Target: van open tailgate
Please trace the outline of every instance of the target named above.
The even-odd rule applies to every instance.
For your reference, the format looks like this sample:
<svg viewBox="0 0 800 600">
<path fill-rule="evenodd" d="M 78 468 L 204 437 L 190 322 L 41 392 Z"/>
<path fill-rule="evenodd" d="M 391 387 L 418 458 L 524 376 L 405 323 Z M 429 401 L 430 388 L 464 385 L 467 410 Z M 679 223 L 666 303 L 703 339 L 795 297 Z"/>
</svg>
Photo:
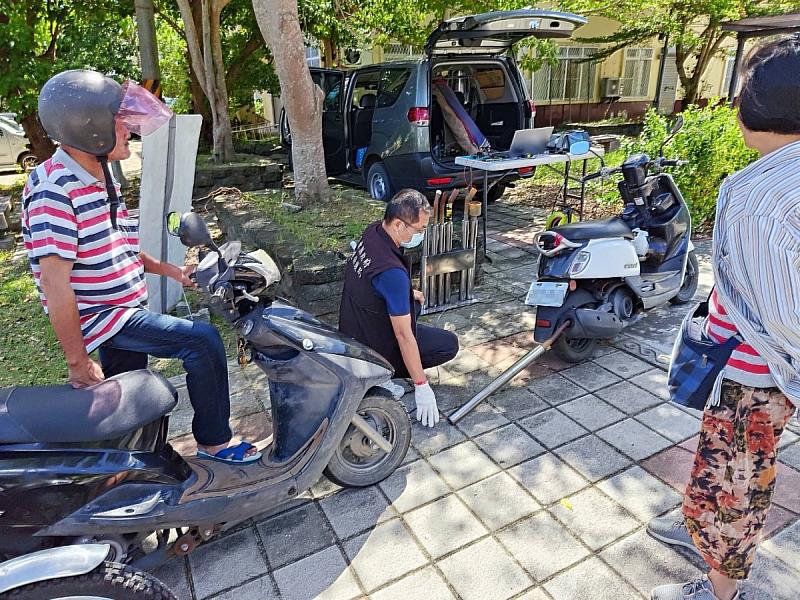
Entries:
<svg viewBox="0 0 800 600">
<path fill-rule="evenodd" d="M 575 14 L 535 9 L 522 9 L 510 11 L 496 11 L 454 18 L 443 22 L 429 37 L 425 46 L 426 55 L 481 54 L 502 54 L 518 41 L 528 37 L 551 38 L 570 38 L 575 30 L 585 24 L 588 20 Z"/>
</svg>

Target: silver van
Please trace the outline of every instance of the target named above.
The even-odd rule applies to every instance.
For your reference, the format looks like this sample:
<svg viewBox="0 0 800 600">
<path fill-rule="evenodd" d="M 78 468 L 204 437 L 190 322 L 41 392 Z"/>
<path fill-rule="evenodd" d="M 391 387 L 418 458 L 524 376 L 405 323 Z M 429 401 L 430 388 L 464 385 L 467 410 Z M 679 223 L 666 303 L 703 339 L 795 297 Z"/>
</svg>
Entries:
<svg viewBox="0 0 800 600">
<path fill-rule="evenodd" d="M 36 156 L 31 152 L 29 143 L 21 126 L 20 127 L 12 117 L 4 114 L 0 116 L 0 170 L 14 170 L 18 166 L 27 171 L 35 167 L 38 163 Z"/>
<path fill-rule="evenodd" d="M 365 186 L 373 198 L 387 200 L 399 189 L 410 187 L 431 195 L 435 192 L 482 181 L 468 182 L 469 173 L 454 163 L 456 156 L 467 154 L 444 119 L 442 109 L 431 93 L 432 82 L 444 82 L 494 150 L 507 150 L 516 130 L 531 127 L 535 110 L 511 49 L 516 42 L 529 37 L 550 38 L 568 38 L 587 20 L 574 14 L 542 10 L 525 9 L 510 11 L 496 11 L 443 21 L 426 41 L 423 59 L 377 64 L 348 71 L 311 68 L 312 77 L 324 92 L 322 124 L 327 175 Z M 503 192 L 505 184 L 533 174 L 533 167 L 510 173 L 490 174 L 490 199 L 497 199 Z M 284 145 L 289 146 L 292 139 L 282 112 L 280 132 Z"/>
</svg>

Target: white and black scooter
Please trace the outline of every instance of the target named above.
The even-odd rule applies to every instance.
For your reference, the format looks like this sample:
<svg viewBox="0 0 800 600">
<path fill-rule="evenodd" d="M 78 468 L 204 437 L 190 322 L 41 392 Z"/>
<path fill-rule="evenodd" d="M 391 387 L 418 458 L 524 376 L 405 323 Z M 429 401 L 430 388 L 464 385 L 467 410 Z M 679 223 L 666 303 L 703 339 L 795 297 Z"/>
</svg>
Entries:
<svg viewBox="0 0 800 600">
<path fill-rule="evenodd" d="M 652 159 L 646 154 L 630 155 L 619 168 L 606 168 L 585 177 L 584 181 L 621 173 L 623 178 L 618 187 L 625 205 L 622 215 L 608 219 L 573 223 L 538 233 L 534 238 L 534 247 L 540 256 L 536 278 L 531 285 L 525 303 L 538 307 L 534 338 L 537 343 L 546 342 L 563 323 L 571 323 L 551 346 L 560 357 L 569 362 L 580 362 L 590 356 L 598 339 L 611 338 L 644 316 L 647 311 L 667 303 L 680 304 L 690 301 L 697 290 L 699 269 L 691 238 L 691 217 L 685 201 L 671 176 L 662 169 L 683 165 L 684 161 L 664 159 L 663 148 L 684 124 L 679 116 L 669 137 L 662 145 L 658 158 Z"/>
<path fill-rule="evenodd" d="M 411 425 L 406 409 L 379 385 L 391 377 L 393 368 L 375 352 L 302 311 L 276 299 L 276 286 L 282 275 L 266 252 L 243 253 L 238 241 L 215 246 L 204 222 L 197 214 L 169 214 L 168 230 L 188 246 L 212 247 L 196 270 L 197 285 L 208 294 L 214 311 L 226 317 L 239 334 L 241 358 L 253 361 L 268 376 L 273 428 L 271 439 L 264 441 L 260 460 L 245 464 L 228 464 L 203 458 L 180 456 L 167 442 L 168 416 L 177 403 L 177 393 L 165 378 L 146 370 L 125 373 L 78 391 L 67 385 L 0 389 L 0 558 L 17 557 L 0 564 L 0 596 L 38 600 L 79 598 L 122 600 L 174 598 L 162 584 L 145 573 L 175 555 L 186 555 L 200 545 L 249 518 L 284 505 L 312 486 L 323 475 L 345 487 L 370 486 L 388 477 L 402 462 L 410 445 Z"/>
</svg>

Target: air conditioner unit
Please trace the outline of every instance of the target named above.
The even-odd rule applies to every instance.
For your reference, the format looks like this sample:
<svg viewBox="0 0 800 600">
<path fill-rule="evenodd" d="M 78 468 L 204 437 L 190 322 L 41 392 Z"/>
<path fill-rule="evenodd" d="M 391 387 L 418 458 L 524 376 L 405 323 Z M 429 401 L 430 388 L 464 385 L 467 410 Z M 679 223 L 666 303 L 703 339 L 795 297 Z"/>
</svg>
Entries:
<svg viewBox="0 0 800 600">
<path fill-rule="evenodd" d="M 620 89 L 620 79 L 615 77 L 601 78 L 601 96 L 604 98 L 618 98 L 621 96 Z"/>
<path fill-rule="evenodd" d="M 361 52 L 356 49 L 346 49 L 344 53 L 345 62 L 349 65 L 354 66 L 359 65 L 361 61 Z"/>
</svg>

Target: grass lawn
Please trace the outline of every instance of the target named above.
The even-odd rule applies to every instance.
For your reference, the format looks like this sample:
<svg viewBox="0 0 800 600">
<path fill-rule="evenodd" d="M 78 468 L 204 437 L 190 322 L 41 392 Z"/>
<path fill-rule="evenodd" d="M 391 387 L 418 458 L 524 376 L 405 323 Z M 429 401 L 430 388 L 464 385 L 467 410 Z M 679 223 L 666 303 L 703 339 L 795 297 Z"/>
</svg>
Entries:
<svg viewBox="0 0 800 600">
<path fill-rule="evenodd" d="M 58 342 L 47 318 L 42 309 L 26 259 L 13 261 L 11 251 L 2 251 L 0 255 L 0 329 L 3 333 L 0 349 L 0 387 L 15 385 L 33 385 L 66 382 L 67 368 Z"/>
<path fill-rule="evenodd" d="M 26 174 L 19 174 L 14 178 L 13 182 L 5 183 L 0 184 L 0 195 L 11 195 L 15 197 L 20 197 L 26 180 Z"/>
<path fill-rule="evenodd" d="M 303 252 L 308 253 L 316 251 L 341 251 L 346 249 L 350 240 L 358 240 L 368 224 L 382 217 L 386 206 L 384 202 L 371 199 L 366 191 L 340 184 L 332 183 L 331 188 L 333 195 L 332 200 L 326 204 L 315 204 L 297 212 L 290 212 L 281 203 L 294 203 L 294 195 L 292 190 L 268 190 L 256 193 L 244 193 L 243 200 L 254 203 L 270 220 L 280 227 L 280 238 L 276 242 L 294 243 L 302 247 Z"/>
</svg>

